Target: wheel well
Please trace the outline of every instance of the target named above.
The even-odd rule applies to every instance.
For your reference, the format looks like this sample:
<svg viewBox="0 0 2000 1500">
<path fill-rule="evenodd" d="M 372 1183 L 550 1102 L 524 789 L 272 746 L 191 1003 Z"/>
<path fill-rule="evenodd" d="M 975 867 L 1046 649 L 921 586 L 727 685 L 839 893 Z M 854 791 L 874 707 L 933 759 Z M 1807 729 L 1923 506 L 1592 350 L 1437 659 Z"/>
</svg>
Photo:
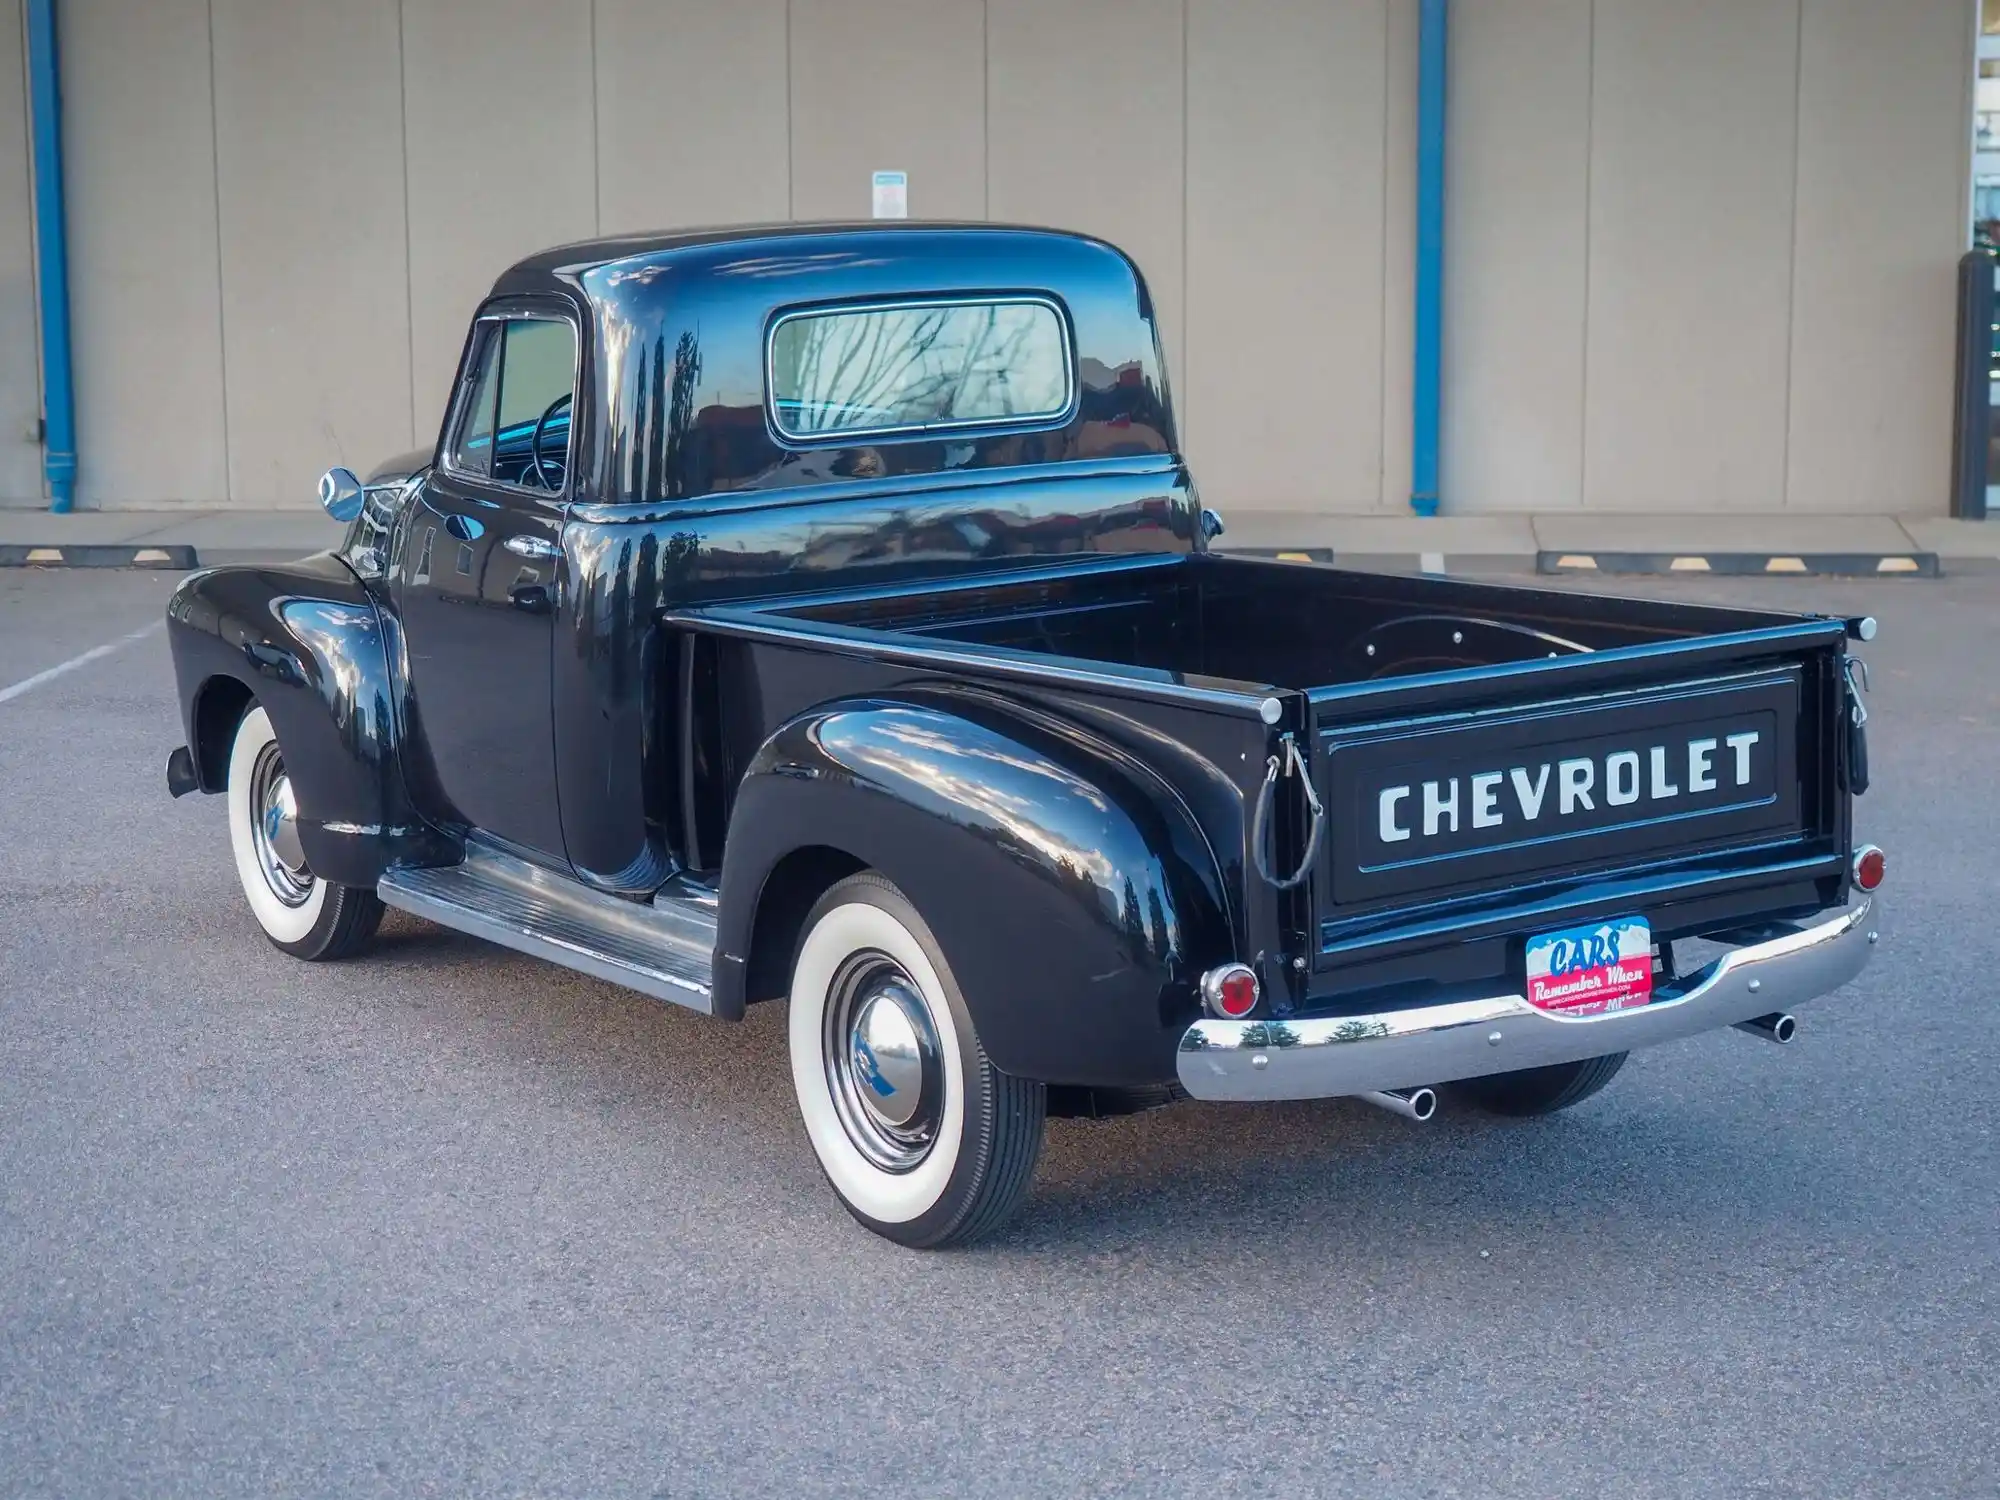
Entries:
<svg viewBox="0 0 2000 1500">
<path fill-rule="evenodd" d="M 783 997 L 788 991 L 791 965 L 807 915 L 822 894 L 841 879 L 867 868 L 863 861 L 844 851 L 828 846 L 807 846 L 791 851 L 773 868 L 761 889 L 753 922 L 744 997 L 750 1003 Z"/>
<path fill-rule="evenodd" d="M 225 790 L 231 745 L 238 724 L 255 701 L 254 695 L 246 685 L 233 678 L 219 676 L 208 679 L 197 692 L 193 716 L 194 742 L 190 749 L 195 761 L 200 787 L 205 793 Z"/>
</svg>

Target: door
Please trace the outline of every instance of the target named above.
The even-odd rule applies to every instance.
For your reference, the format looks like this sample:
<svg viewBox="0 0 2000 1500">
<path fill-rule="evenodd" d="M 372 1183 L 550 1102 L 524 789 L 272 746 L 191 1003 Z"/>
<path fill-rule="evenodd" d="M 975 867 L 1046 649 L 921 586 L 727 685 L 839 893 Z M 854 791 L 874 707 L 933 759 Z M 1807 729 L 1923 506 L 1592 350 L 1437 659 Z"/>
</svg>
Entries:
<svg viewBox="0 0 2000 1500">
<path fill-rule="evenodd" d="M 571 420 L 578 370 L 579 326 L 566 307 L 511 301 L 489 305 L 474 323 L 439 461 L 425 481 L 402 542 L 394 586 L 407 652 L 410 706 L 408 755 L 412 795 L 425 813 L 448 827 L 475 831 L 545 862 L 566 864 L 556 790 L 551 675 L 554 619 L 563 581 L 560 538 L 571 467 Z"/>
</svg>

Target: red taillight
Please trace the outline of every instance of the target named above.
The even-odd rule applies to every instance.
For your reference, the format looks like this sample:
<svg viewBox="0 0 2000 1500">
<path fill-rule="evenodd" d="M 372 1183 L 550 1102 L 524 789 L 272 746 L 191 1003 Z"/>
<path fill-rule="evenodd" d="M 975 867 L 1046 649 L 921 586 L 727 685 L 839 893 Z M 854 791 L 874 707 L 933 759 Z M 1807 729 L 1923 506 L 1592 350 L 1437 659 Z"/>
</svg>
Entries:
<svg viewBox="0 0 2000 1500">
<path fill-rule="evenodd" d="M 1864 892 L 1872 892 L 1880 886 L 1886 874 L 1886 855 L 1878 846 L 1868 845 L 1855 852 L 1852 866 L 1854 883 Z"/>
<path fill-rule="evenodd" d="M 1202 978 L 1201 987 L 1204 1003 L 1212 1013 L 1224 1019 L 1242 1019 L 1255 1010 L 1260 997 L 1260 988 L 1255 973 L 1245 965 L 1231 964 L 1210 971 Z"/>
</svg>

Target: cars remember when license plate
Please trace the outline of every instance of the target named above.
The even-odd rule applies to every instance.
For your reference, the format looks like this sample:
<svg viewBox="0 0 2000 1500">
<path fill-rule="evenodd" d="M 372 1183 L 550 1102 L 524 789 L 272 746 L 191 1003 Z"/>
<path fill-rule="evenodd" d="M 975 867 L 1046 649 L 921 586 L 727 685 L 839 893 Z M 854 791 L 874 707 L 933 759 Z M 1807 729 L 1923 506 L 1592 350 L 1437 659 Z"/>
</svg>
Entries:
<svg viewBox="0 0 2000 1500">
<path fill-rule="evenodd" d="M 1569 1016 L 1588 1016 L 1645 1005 L 1652 999 L 1652 949 L 1649 923 L 1644 918 L 1630 917 L 1530 937 L 1526 947 L 1527 999 L 1538 1009 Z"/>
</svg>

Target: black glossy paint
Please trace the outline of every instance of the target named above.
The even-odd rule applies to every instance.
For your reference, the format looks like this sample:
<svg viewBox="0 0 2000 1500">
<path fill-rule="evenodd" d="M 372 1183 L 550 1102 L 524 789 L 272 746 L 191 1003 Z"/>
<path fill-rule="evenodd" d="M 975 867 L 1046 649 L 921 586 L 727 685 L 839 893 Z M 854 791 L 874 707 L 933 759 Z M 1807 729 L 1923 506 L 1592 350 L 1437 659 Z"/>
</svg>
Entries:
<svg viewBox="0 0 2000 1500">
<path fill-rule="evenodd" d="M 175 597 L 173 649 L 198 762 L 203 695 L 249 690 L 270 707 L 304 802 L 307 855 L 322 875 L 367 884 L 388 861 L 447 861 L 463 837 L 489 838 L 600 888 L 642 899 L 679 872 L 722 886 L 717 1013 L 766 997 L 788 960 L 764 923 L 795 872 L 870 864 L 903 886 L 937 931 L 1000 1066 L 1057 1083 L 1120 1085 L 1165 1081 L 1203 968 L 1237 956 L 1257 967 L 1273 1010 L 1339 1009 L 1357 989 L 1503 974 L 1524 931 L 1616 907 L 1648 912 L 1658 930 L 1707 931 L 1839 899 L 1847 835 L 1837 621 L 1356 574 L 1208 556 L 1177 443 L 1149 292 L 1126 256 L 1087 237 L 981 225 L 782 226 L 593 242 L 532 256 L 500 277 L 487 312 L 533 306 L 574 318 L 582 348 L 563 493 L 480 481 L 414 453 L 390 463 L 343 553 L 291 567 L 200 574 Z M 1796 673 L 1796 834 L 1541 870 L 1520 881 L 1499 865 L 1445 893 L 1422 883 L 1343 904 L 1330 840 L 1312 879 L 1283 893 L 1252 873 L 1248 831 L 1269 758 L 1288 735 L 1320 776 L 1340 739 L 1435 713 L 1504 717 L 1535 701 L 1749 670 Z M 1052 424 L 870 439 L 787 440 L 765 408 L 765 330 L 797 307 L 1021 293 L 1049 299 L 1067 317 L 1077 362 L 1077 409 Z M 1302 789 L 1282 781 L 1273 792 L 1278 862 L 1304 852 Z M 509 537 L 560 548 L 545 560 L 505 550 Z"/>
<path fill-rule="evenodd" d="M 418 819 L 406 795 L 399 763 L 398 689 L 377 604 L 346 566 L 328 555 L 280 568 L 225 567 L 193 574 L 178 587 L 168 605 L 169 637 L 182 694 L 184 724 L 202 789 L 220 792 L 226 781 L 228 741 L 202 725 L 205 706 L 247 693 L 271 716 L 298 799 L 300 841 L 313 869 L 340 883 L 370 885 L 396 859 L 435 860 L 445 844 Z"/>
<path fill-rule="evenodd" d="M 752 948 L 754 913 L 772 872 L 805 841 L 854 855 L 913 895 L 949 958 L 990 1056 L 1002 1070 L 1055 1082 L 1139 1085 L 1172 1077 L 1175 1040 L 1194 1018 L 1194 985 L 1202 968 L 1230 949 L 1223 886 L 1212 852 L 1186 808 L 1144 764 L 1053 714 L 962 686 L 889 698 L 850 698 L 790 720 L 757 749 L 735 795 L 722 886 L 720 1006 L 736 1002 Z M 793 696 L 785 665 L 765 660 L 756 675 L 767 699 Z"/>
</svg>

